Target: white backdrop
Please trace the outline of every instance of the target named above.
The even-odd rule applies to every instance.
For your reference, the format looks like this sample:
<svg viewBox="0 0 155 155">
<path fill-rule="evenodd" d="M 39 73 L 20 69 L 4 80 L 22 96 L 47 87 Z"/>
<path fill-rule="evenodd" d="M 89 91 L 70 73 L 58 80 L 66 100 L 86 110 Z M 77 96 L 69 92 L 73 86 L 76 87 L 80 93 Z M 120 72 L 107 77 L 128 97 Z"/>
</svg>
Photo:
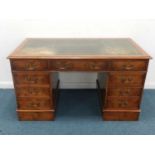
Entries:
<svg viewBox="0 0 155 155">
<path fill-rule="evenodd" d="M 25 37 L 105 37 L 131 37 L 145 49 L 149 53 L 155 58 L 155 5 L 155 0 L 0 0 L 0 88 L 7 88 L 12 86 L 9 63 L 6 57 Z M 94 151 L 97 155 L 103 154 L 103 148 L 105 153 L 110 154 L 122 155 L 124 152 L 128 155 L 135 154 L 154 154 L 154 136 L 146 137 L 139 136 L 138 138 L 134 136 L 116 137 L 108 136 L 87 136 L 87 138 L 78 136 L 74 136 L 70 137 L 66 136 L 53 137 L 49 136 L 43 137 L 23 137 L 11 136 L 13 137 L 6 136 L 0 137 L 1 152 L 7 154 L 21 154 L 26 155 L 31 153 L 41 155 L 44 153 L 48 155 L 51 153 L 51 145 L 52 147 L 52 152 L 59 154 L 63 154 L 65 149 L 68 155 L 73 154 L 77 155 L 82 154 L 94 155 Z M 64 74 L 61 74 L 61 78 L 64 87 L 79 86 L 78 83 L 81 79 L 84 83 L 82 84 L 88 87 L 89 81 L 93 87 L 93 83 L 95 76 L 82 75 L 78 74 L 78 78 L 74 73 L 71 77 Z M 155 60 L 153 59 L 150 64 L 149 71 L 146 83 L 146 87 L 151 88 L 155 88 L 155 75 L 154 71 L 155 67 Z M 128 149 L 129 144 L 133 149 Z M 33 146 L 37 143 L 37 149 Z M 25 149 L 25 145 L 29 148 L 30 149 Z"/>
<path fill-rule="evenodd" d="M 8 54 L 14 50 L 20 43 L 24 38 L 29 37 L 90 37 L 131 37 L 145 50 L 153 57 L 155 58 L 155 20 L 153 4 L 149 0 L 145 1 L 124 1 L 126 2 L 120 0 L 116 1 L 109 0 L 108 2 L 103 0 L 101 1 L 97 0 L 93 1 L 88 0 L 84 1 L 66 0 L 64 1 L 57 0 L 46 1 L 48 0 L 40 1 L 33 1 L 25 0 L 21 1 L 17 0 L 11 1 L 6 0 L 0 7 L 0 88 L 8 88 L 12 87 L 12 78 L 11 78 L 9 62 L 6 58 Z M 95 86 L 96 74 L 84 73 L 60 73 L 61 87 L 64 88 L 94 88 Z M 150 63 L 149 70 L 146 82 L 145 88 L 155 88 L 155 75 L 154 71 L 155 65 L 155 60 L 153 59 Z"/>
</svg>

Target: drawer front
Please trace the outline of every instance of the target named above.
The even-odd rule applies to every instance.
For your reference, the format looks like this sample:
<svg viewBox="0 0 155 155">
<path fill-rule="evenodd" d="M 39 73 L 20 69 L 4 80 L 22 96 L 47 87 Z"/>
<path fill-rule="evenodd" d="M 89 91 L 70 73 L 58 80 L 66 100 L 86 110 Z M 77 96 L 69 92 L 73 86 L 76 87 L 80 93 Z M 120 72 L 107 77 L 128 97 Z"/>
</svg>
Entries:
<svg viewBox="0 0 155 155">
<path fill-rule="evenodd" d="M 142 88 L 129 88 L 131 87 L 127 88 L 111 88 L 113 87 L 109 88 L 107 93 L 109 97 L 110 96 L 140 96 L 142 92 Z"/>
<path fill-rule="evenodd" d="M 140 105 L 140 97 L 108 97 L 106 103 L 104 105 L 104 109 L 125 109 L 123 110 L 130 109 L 139 109 Z"/>
<path fill-rule="evenodd" d="M 47 110 L 54 109 L 54 107 L 51 101 L 49 100 L 51 99 L 45 98 L 19 98 L 17 99 L 18 103 L 18 109 L 25 110 Z"/>
<path fill-rule="evenodd" d="M 24 121 L 47 121 L 54 120 L 54 115 L 53 111 L 49 111 L 45 112 L 47 111 L 39 112 L 37 112 L 33 111 L 35 112 L 23 111 L 16 111 L 18 112 L 18 116 L 19 120 Z"/>
<path fill-rule="evenodd" d="M 48 87 L 19 87 L 16 89 L 16 93 L 18 97 L 50 97 L 50 88 Z"/>
<path fill-rule="evenodd" d="M 131 87 L 129 86 L 134 87 L 143 87 L 145 79 L 145 77 L 146 73 L 141 72 L 137 73 L 129 72 L 127 73 L 124 72 L 120 73 L 110 73 L 109 78 L 108 86 L 110 87 L 117 86 L 124 86 Z"/>
<path fill-rule="evenodd" d="M 11 62 L 12 70 L 23 71 L 21 70 L 26 71 L 34 71 L 34 70 L 38 71 L 43 70 L 47 70 L 48 68 L 48 61 L 46 60 L 11 60 Z"/>
<path fill-rule="evenodd" d="M 137 61 L 133 60 L 115 60 L 117 61 L 112 61 L 111 64 L 111 70 L 122 71 L 143 71 L 147 70 L 147 68 L 148 62 L 144 60 L 135 60 Z"/>
<path fill-rule="evenodd" d="M 13 72 L 13 73 L 15 84 L 19 85 L 26 84 L 49 84 L 50 82 L 50 77 L 49 73 L 44 73 L 40 72 L 34 73 L 36 72 Z"/>
<path fill-rule="evenodd" d="M 94 71 L 105 70 L 103 71 L 107 70 L 108 63 L 107 61 L 103 61 L 99 60 L 101 61 L 97 60 L 99 61 L 91 60 L 92 61 L 88 60 L 50 60 L 49 64 L 49 68 L 52 70 L 68 71 L 72 70 L 77 71 Z"/>
<path fill-rule="evenodd" d="M 104 111 L 103 114 L 103 119 L 106 121 L 137 121 L 139 117 L 139 114 L 141 113 L 137 112 L 119 112 L 115 111 L 117 112 L 111 111 Z"/>
</svg>

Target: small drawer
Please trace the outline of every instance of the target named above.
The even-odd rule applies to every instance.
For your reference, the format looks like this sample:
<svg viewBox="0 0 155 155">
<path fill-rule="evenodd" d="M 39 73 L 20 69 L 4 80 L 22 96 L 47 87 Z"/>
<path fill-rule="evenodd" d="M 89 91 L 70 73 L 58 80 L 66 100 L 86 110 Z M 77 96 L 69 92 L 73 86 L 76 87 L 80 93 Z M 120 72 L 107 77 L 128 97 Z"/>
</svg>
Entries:
<svg viewBox="0 0 155 155">
<path fill-rule="evenodd" d="M 107 94 L 109 96 L 140 96 L 142 93 L 142 88 L 129 88 L 131 87 L 125 88 L 114 88 L 116 87 L 112 88 L 112 87 L 108 89 Z"/>
<path fill-rule="evenodd" d="M 29 60 L 20 60 L 22 59 L 18 60 L 17 59 L 15 60 L 11 60 L 11 64 L 12 70 L 23 71 L 21 70 L 26 71 L 36 71 L 34 70 L 38 71 L 43 70 L 47 70 L 48 68 L 48 61 L 46 60 L 31 60 L 33 59 Z"/>
<path fill-rule="evenodd" d="M 51 70 L 68 71 L 66 70 L 70 71 L 74 70 L 75 71 L 100 71 L 105 70 L 103 71 L 107 70 L 108 63 L 106 62 L 108 61 L 104 61 L 88 60 L 50 60 L 49 65 L 49 67 Z"/>
<path fill-rule="evenodd" d="M 30 85 L 35 84 L 50 84 L 50 77 L 49 73 L 43 72 L 34 72 L 28 71 L 26 72 L 13 72 L 13 75 L 16 86 L 17 85 L 32 84 Z"/>
<path fill-rule="evenodd" d="M 50 88 L 48 87 L 16 87 L 16 95 L 19 97 L 50 97 Z"/>
<path fill-rule="evenodd" d="M 17 110 L 19 120 L 24 121 L 47 121 L 54 120 L 55 116 L 54 112 L 49 110 L 47 111 L 27 111 Z"/>
<path fill-rule="evenodd" d="M 106 102 L 104 105 L 103 109 L 123 109 L 121 110 L 125 109 L 123 110 L 132 109 L 139 109 L 140 105 L 140 97 L 107 97 Z"/>
<path fill-rule="evenodd" d="M 146 71 L 147 69 L 148 61 L 142 60 L 115 60 L 117 61 L 112 61 L 111 64 L 111 70 L 116 71 Z"/>
<path fill-rule="evenodd" d="M 137 121 L 139 118 L 140 111 L 114 111 L 106 110 L 108 111 L 103 111 L 103 120 L 108 121 Z"/>
<path fill-rule="evenodd" d="M 117 73 L 109 73 L 109 78 L 108 87 L 120 86 L 135 87 L 143 87 L 145 79 L 146 73 L 144 72 L 121 72 Z"/>
<path fill-rule="evenodd" d="M 18 109 L 23 110 L 47 110 L 54 109 L 54 105 L 53 105 L 51 100 L 47 98 L 19 98 L 17 99 L 18 105 Z"/>
</svg>

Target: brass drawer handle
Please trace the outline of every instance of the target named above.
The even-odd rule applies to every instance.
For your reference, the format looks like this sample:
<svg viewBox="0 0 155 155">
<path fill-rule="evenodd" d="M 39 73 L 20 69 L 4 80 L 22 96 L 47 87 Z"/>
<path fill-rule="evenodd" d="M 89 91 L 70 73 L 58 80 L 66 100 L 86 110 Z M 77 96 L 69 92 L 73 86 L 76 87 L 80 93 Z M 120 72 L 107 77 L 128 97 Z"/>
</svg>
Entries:
<svg viewBox="0 0 155 155">
<path fill-rule="evenodd" d="M 28 93 L 32 95 L 36 95 L 40 93 L 42 91 L 38 90 L 35 90 L 37 89 L 30 88 L 29 90 L 28 88 Z"/>
<path fill-rule="evenodd" d="M 97 64 L 96 62 L 92 62 L 87 64 L 85 64 L 89 67 L 87 68 L 94 69 L 100 69 L 100 68 Z"/>
<path fill-rule="evenodd" d="M 39 108 L 40 107 L 40 103 L 31 102 L 27 104 L 29 105 L 26 107 L 33 108 Z"/>
<path fill-rule="evenodd" d="M 61 69 L 59 70 L 71 69 L 73 66 L 73 64 L 68 62 L 62 63 L 64 62 L 60 63 L 62 62 L 57 62 L 56 64 L 56 68 Z"/>
<path fill-rule="evenodd" d="M 98 67 L 95 62 L 94 63 L 90 63 L 90 69 L 99 69 L 99 65 Z"/>
<path fill-rule="evenodd" d="M 38 103 L 34 103 L 33 102 L 32 107 L 39 108 L 40 106 L 40 104 Z"/>
<path fill-rule="evenodd" d="M 122 77 L 121 80 L 122 83 L 127 84 L 131 83 L 133 80 L 133 78 L 128 77 L 130 78 L 124 77 Z"/>
<path fill-rule="evenodd" d="M 26 68 L 28 70 L 35 70 L 36 67 L 34 66 L 27 65 Z"/>
<path fill-rule="evenodd" d="M 134 65 L 130 64 L 125 64 L 122 66 L 124 70 L 130 70 L 134 69 Z"/>
<path fill-rule="evenodd" d="M 32 102 L 28 102 L 26 105 L 27 108 L 38 108 L 42 107 L 47 106 L 46 102 L 40 102 L 36 101 L 34 102 L 33 100 Z"/>
<path fill-rule="evenodd" d="M 125 107 L 129 104 L 128 103 L 127 101 L 123 101 L 119 103 L 118 102 L 119 107 Z"/>
<path fill-rule="evenodd" d="M 121 95 L 129 95 L 131 93 L 130 89 L 128 89 L 124 91 L 120 90 L 119 93 Z"/>
<path fill-rule="evenodd" d="M 25 65 L 25 68 L 28 70 L 35 70 L 38 66 L 37 62 L 33 61 L 28 63 Z"/>
<path fill-rule="evenodd" d="M 27 82 L 32 83 L 33 83 L 33 84 L 38 82 L 38 81 L 37 77 L 26 76 L 25 79 Z"/>
</svg>

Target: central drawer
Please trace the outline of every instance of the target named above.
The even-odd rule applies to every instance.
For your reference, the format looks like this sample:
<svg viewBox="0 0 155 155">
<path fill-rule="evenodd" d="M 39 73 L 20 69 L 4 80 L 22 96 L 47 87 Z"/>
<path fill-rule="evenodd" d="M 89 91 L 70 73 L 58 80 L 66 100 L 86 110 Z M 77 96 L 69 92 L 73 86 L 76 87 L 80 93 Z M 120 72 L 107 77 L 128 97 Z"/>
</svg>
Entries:
<svg viewBox="0 0 155 155">
<path fill-rule="evenodd" d="M 49 60 L 49 68 L 50 70 L 63 71 L 103 71 L 108 70 L 108 61 L 98 60 Z"/>
</svg>

